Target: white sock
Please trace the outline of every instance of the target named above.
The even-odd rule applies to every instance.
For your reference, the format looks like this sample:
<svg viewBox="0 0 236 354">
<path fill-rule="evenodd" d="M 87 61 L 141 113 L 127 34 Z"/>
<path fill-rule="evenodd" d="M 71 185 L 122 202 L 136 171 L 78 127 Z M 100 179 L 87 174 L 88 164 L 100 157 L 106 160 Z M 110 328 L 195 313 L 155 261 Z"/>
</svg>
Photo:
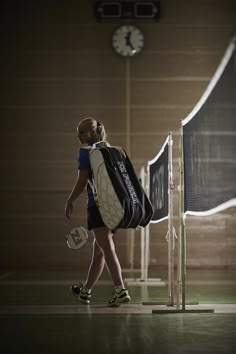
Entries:
<svg viewBox="0 0 236 354">
<path fill-rule="evenodd" d="M 88 289 L 85 285 L 84 287 L 83 285 L 82 292 L 85 293 L 91 294 L 92 289 Z"/>
<path fill-rule="evenodd" d="M 121 285 L 115 287 L 115 292 L 118 293 L 119 293 L 125 288 Z"/>
</svg>

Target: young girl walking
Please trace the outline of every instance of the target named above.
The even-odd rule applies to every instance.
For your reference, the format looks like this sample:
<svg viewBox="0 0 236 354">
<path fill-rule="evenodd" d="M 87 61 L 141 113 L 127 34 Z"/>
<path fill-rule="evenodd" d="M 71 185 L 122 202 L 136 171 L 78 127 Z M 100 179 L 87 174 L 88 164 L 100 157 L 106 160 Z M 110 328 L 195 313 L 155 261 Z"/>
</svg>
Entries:
<svg viewBox="0 0 236 354">
<path fill-rule="evenodd" d="M 127 289 L 125 289 L 119 260 L 117 256 L 113 239 L 113 232 L 105 226 L 95 202 L 92 190 L 88 182 L 89 178 L 91 181 L 91 169 L 89 159 L 89 149 L 80 149 L 78 159 L 78 176 L 75 184 L 70 194 L 65 206 L 65 216 L 70 219 L 71 215 L 73 212 L 73 204 L 87 186 L 87 217 L 88 229 L 92 230 L 94 238 L 93 245 L 93 251 L 91 263 L 88 271 L 87 278 L 84 284 L 74 285 L 71 286 L 72 293 L 78 297 L 81 303 L 88 304 L 90 303 L 92 290 L 103 271 L 105 264 L 109 272 L 112 280 L 114 284 L 115 290 L 112 300 L 108 302 L 108 306 L 117 307 L 121 304 L 130 302 L 131 299 Z M 77 128 L 78 136 L 80 143 L 92 146 L 94 143 L 106 140 L 106 132 L 103 124 L 92 118 L 84 118 L 79 124 Z"/>
</svg>

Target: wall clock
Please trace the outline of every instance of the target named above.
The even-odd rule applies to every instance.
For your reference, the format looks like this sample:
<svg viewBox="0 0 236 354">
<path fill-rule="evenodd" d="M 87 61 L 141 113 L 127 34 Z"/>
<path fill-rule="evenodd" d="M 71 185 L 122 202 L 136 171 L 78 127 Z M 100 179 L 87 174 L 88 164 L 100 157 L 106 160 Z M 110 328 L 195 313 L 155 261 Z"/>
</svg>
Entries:
<svg viewBox="0 0 236 354">
<path fill-rule="evenodd" d="M 144 36 L 141 30 L 138 28 L 132 25 L 125 25 L 121 26 L 115 30 L 112 36 L 112 45 L 115 51 L 122 56 L 133 56 L 139 53 L 140 53 L 143 48 L 144 44 Z"/>
</svg>

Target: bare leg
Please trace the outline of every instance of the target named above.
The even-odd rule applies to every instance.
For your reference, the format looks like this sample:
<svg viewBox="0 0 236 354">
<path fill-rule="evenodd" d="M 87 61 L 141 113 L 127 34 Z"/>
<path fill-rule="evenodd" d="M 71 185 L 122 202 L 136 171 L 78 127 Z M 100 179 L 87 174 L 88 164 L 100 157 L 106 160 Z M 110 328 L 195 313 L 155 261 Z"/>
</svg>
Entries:
<svg viewBox="0 0 236 354">
<path fill-rule="evenodd" d="M 103 271 L 105 263 L 105 261 L 102 250 L 101 249 L 97 243 L 95 238 L 94 240 L 93 245 L 93 252 L 92 259 L 88 273 L 86 283 L 85 281 L 84 287 L 85 285 L 88 289 L 92 289 L 96 283 Z"/>
<path fill-rule="evenodd" d="M 109 272 L 112 279 L 115 287 L 120 286 L 124 287 L 121 270 L 120 264 L 115 250 L 115 246 L 113 240 L 113 235 L 111 231 L 105 227 L 101 227 L 103 228 L 98 228 L 94 230 L 95 237 L 96 241 L 103 253 L 104 258 Z"/>
</svg>

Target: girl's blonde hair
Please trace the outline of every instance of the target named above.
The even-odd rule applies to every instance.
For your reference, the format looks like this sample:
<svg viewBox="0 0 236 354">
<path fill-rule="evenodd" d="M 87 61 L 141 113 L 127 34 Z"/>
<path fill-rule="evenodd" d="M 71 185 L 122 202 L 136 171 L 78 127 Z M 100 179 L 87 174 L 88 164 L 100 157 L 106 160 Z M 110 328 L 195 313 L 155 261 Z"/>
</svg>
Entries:
<svg viewBox="0 0 236 354">
<path fill-rule="evenodd" d="M 100 122 L 94 119 L 94 118 L 89 117 L 83 119 L 79 122 L 78 129 L 82 124 L 85 129 L 88 129 L 88 131 L 95 132 L 95 136 L 98 141 L 105 141 L 107 138 L 107 134 L 104 127 L 103 123 Z"/>
</svg>

